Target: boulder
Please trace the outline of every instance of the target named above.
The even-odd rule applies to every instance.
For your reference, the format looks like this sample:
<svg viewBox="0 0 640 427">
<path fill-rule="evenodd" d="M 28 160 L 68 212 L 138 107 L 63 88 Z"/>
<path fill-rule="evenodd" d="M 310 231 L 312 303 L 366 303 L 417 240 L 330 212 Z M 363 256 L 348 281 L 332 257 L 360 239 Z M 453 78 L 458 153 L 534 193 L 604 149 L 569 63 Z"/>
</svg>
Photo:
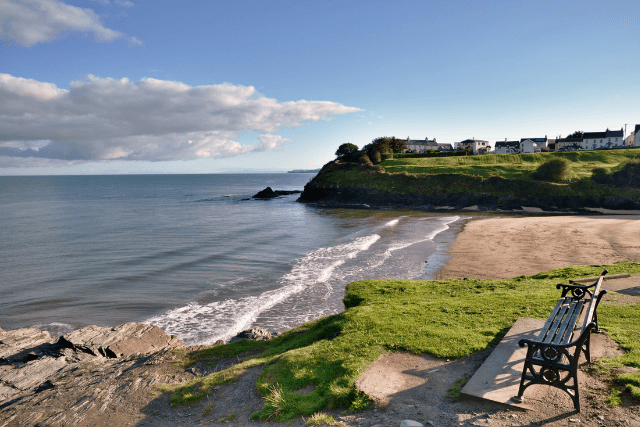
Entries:
<svg viewBox="0 0 640 427">
<path fill-rule="evenodd" d="M 235 337 L 231 338 L 229 342 L 234 342 L 243 339 L 259 341 L 269 340 L 278 334 L 273 334 L 261 328 L 253 328 L 248 330 L 243 331 L 236 335 Z"/>
<path fill-rule="evenodd" d="M 92 325 L 73 331 L 60 338 L 60 344 L 98 356 L 114 358 L 136 354 L 146 354 L 159 351 L 168 348 L 180 348 L 186 345 L 175 336 L 166 334 L 163 330 L 156 326 L 130 322 L 113 328 L 109 328 Z"/>
<path fill-rule="evenodd" d="M 36 328 L 23 328 L 18 330 L 5 331 L 0 329 L 0 361 L 15 362 L 24 362 L 35 359 L 43 355 L 42 351 L 39 347 L 50 344 L 54 341 L 48 332 L 40 330 Z"/>
</svg>

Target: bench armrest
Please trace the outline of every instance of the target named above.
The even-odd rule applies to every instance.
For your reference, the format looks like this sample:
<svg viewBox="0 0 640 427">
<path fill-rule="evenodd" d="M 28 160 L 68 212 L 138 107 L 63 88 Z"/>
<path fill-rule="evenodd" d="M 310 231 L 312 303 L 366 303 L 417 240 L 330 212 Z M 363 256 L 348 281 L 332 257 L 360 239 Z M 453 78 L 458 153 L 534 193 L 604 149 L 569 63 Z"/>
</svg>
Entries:
<svg viewBox="0 0 640 427">
<path fill-rule="evenodd" d="M 609 271 L 605 269 L 598 280 L 596 280 L 593 284 L 589 285 L 577 285 L 571 284 L 569 285 L 560 283 L 556 285 L 557 290 L 562 288 L 562 297 L 565 297 L 571 290 L 572 297 L 575 299 L 581 299 L 587 294 L 593 297 L 593 292 L 589 289 L 596 286 L 602 277 L 603 278 Z"/>
<path fill-rule="evenodd" d="M 579 337 L 575 340 L 566 344 L 559 344 L 549 343 L 528 339 L 522 339 L 518 342 L 520 347 L 528 346 L 529 348 L 527 358 L 531 356 L 539 350 L 541 358 L 547 362 L 558 363 L 561 361 L 563 356 L 570 360 L 573 365 L 573 359 L 578 360 L 581 351 L 584 343 L 590 335 L 592 329 L 597 327 L 596 323 L 592 321 L 583 330 Z M 570 354 L 569 349 L 573 347 L 577 348 L 574 354 Z"/>
</svg>

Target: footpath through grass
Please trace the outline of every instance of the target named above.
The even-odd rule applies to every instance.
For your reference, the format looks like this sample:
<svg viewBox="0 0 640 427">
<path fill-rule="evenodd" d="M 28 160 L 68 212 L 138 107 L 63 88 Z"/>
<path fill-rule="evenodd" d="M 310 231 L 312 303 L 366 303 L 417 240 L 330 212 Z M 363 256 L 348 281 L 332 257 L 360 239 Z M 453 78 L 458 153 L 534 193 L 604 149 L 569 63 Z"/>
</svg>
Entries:
<svg viewBox="0 0 640 427">
<path fill-rule="evenodd" d="M 519 317 L 547 318 L 559 295 L 555 285 L 573 278 L 596 276 L 605 268 L 612 274 L 625 272 L 640 273 L 640 263 L 621 262 L 612 265 L 575 266 L 507 280 L 445 280 L 437 281 L 385 280 L 366 280 L 348 284 L 345 300 L 346 311 L 305 324 L 272 340 L 261 342 L 241 341 L 204 350 L 185 357 L 181 362 L 186 367 L 200 361 L 214 365 L 221 358 L 235 357 L 239 363 L 227 370 L 181 384 L 165 385 L 163 391 L 171 393 L 173 405 L 195 403 L 208 394 L 213 386 L 234 380 L 248 368 L 265 365 L 257 386 L 266 403 L 263 409 L 252 416 L 256 419 L 284 420 L 303 415 L 310 416 L 325 408 L 347 408 L 354 411 L 365 409 L 369 403 L 368 397 L 355 389 L 355 382 L 359 375 L 383 353 L 398 351 L 425 353 L 444 358 L 461 358 L 486 348 L 494 341 L 500 339 Z M 602 305 L 599 314 L 601 326 L 629 352 L 614 362 L 640 368 L 640 303 L 629 306 Z M 640 391 L 637 375 L 622 378 L 632 394 Z M 310 386 L 316 387 L 310 394 L 299 394 L 295 391 Z"/>
</svg>

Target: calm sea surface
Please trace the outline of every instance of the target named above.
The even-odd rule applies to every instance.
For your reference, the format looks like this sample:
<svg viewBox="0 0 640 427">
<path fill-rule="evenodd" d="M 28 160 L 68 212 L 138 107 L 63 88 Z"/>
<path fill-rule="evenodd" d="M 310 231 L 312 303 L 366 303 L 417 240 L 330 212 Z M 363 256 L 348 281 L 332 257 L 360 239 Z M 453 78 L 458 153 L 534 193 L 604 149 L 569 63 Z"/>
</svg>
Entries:
<svg viewBox="0 0 640 427">
<path fill-rule="evenodd" d="M 0 328 L 7 329 L 36 326 L 58 335 L 87 324 L 113 326 L 129 321 L 154 323 L 190 344 L 209 343 L 228 338 L 254 325 L 278 332 L 318 317 L 340 312 L 346 283 L 365 278 L 431 278 L 446 258 L 446 246 L 462 223 L 458 216 L 399 217 L 383 220 L 341 218 L 332 211 L 295 202 L 298 194 L 270 200 L 245 200 L 267 186 L 281 190 L 301 190 L 314 174 L 219 174 L 203 175 L 0 177 Z"/>
</svg>

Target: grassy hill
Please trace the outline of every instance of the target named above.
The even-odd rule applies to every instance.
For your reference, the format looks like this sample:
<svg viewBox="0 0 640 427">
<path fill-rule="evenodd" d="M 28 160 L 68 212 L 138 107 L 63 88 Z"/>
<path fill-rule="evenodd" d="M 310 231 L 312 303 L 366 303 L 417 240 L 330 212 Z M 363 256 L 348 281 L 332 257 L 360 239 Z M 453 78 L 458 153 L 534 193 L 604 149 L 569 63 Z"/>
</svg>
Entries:
<svg viewBox="0 0 640 427">
<path fill-rule="evenodd" d="M 492 176 L 501 176 L 508 179 L 529 179 L 538 166 L 553 158 L 564 158 L 571 163 L 572 179 L 590 178 L 594 168 L 601 167 L 613 172 L 630 159 L 640 159 L 640 149 L 618 149 L 616 150 L 607 150 L 576 152 L 523 154 L 479 155 L 472 156 L 417 158 L 399 156 L 391 160 L 382 161 L 381 165 L 385 172 L 392 173 L 406 172 L 412 174 L 449 174 L 454 173 L 476 175 L 485 178 Z"/>
<path fill-rule="evenodd" d="M 303 202 L 320 202 L 331 205 L 366 204 L 373 206 L 454 206 L 459 208 L 476 204 L 491 209 L 517 209 L 519 205 L 540 207 L 544 209 L 575 209 L 604 207 L 610 209 L 640 209 L 640 183 L 636 172 L 629 174 L 627 165 L 635 167 L 640 159 L 640 148 L 581 152 L 439 157 L 417 157 L 413 155 L 401 155 L 375 166 L 338 160 L 328 163 L 306 187 L 301 197 Z M 540 165 L 557 158 L 565 159 L 571 165 L 567 177 L 570 181 L 549 182 L 534 179 L 533 174 Z M 595 169 L 609 176 L 624 169 L 623 178 L 605 184 L 590 179 Z M 629 181 L 635 181 L 634 185 L 624 185 Z"/>
</svg>

